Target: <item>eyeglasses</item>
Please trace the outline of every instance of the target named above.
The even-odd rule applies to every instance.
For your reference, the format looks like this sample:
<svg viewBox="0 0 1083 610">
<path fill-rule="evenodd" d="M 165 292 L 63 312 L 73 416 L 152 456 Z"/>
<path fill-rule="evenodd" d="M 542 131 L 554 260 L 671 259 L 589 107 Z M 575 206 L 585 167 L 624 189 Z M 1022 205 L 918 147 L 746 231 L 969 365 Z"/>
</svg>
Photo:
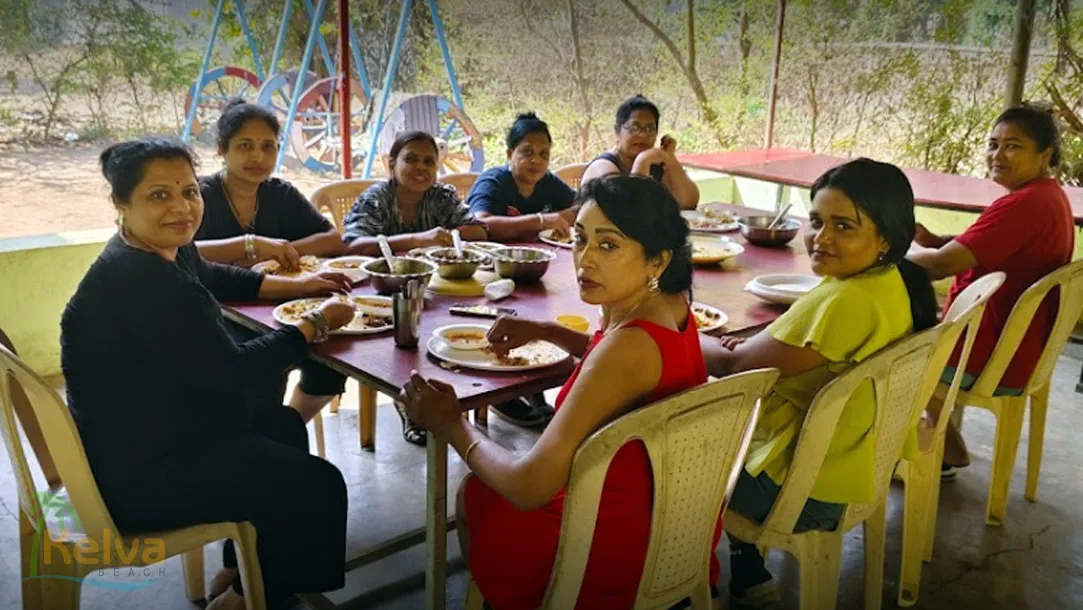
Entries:
<svg viewBox="0 0 1083 610">
<path fill-rule="evenodd" d="M 652 136 L 657 134 L 658 130 L 658 126 L 654 124 L 643 126 L 633 122 L 622 124 L 622 129 L 633 135 L 641 135 Z"/>
</svg>

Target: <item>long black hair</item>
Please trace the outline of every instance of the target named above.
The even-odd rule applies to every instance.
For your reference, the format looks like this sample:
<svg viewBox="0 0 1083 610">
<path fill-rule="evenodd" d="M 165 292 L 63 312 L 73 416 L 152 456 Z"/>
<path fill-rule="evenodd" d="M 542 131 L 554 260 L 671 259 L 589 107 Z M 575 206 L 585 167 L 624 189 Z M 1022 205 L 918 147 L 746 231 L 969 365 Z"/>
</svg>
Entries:
<svg viewBox="0 0 1083 610">
<path fill-rule="evenodd" d="M 151 161 L 157 159 L 185 159 L 192 168 L 194 173 L 198 164 L 198 158 L 188 146 L 176 140 L 160 137 L 147 137 L 141 139 L 117 143 L 104 150 L 101 154 L 99 160 L 103 175 L 110 185 L 112 198 L 116 204 L 127 205 L 133 191 L 143 179 L 146 165 Z"/>
<path fill-rule="evenodd" d="M 687 223 L 681 215 L 677 202 L 665 187 L 648 177 L 624 175 L 609 175 L 589 182 L 583 185 L 576 199 L 575 205 L 581 205 L 589 201 L 596 202 L 608 219 L 616 225 L 625 235 L 641 244 L 648 260 L 654 259 L 666 250 L 672 253 L 671 261 L 659 278 L 659 288 L 663 293 L 672 294 L 691 292 L 692 282 L 691 246 L 689 240 L 690 231 Z"/>
<path fill-rule="evenodd" d="M 908 179 L 898 167 L 866 158 L 859 158 L 827 171 L 816 180 L 811 188 L 811 197 L 815 198 L 817 192 L 826 188 L 833 188 L 843 192 L 863 212 L 873 221 L 880 234 L 889 245 L 889 249 L 877 262 L 877 266 L 897 265 L 908 292 L 914 331 L 920 331 L 937 324 L 937 305 L 929 274 L 925 269 L 905 258 L 916 232 L 913 191 Z"/>
<path fill-rule="evenodd" d="M 239 97 L 234 97 L 226 104 L 217 122 L 217 145 L 220 152 L 228 150 L 229 142 L 243 126 L 247 122 L 254 119 L 264 121 L 278 139 L 281 129 L 279 120 L 272 111 L 262 106 L 250 103 Z"/>
</svg>

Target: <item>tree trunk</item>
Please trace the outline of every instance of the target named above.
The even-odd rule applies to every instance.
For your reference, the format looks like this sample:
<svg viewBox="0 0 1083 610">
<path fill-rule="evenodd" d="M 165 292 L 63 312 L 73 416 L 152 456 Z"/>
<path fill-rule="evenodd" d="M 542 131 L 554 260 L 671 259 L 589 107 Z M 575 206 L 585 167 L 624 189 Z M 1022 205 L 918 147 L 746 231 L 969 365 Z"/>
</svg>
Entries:
<svg viewBox="0 0 1083 610">
<path fill-rule="evenodd" d="M 580 125 L 580 150 L 577 158 L 582 159 L 590 147 L 591 132 L 593 120 L 592 106 L 587 91 L 587 85 L 583 69 L 581 43 L 579 33 L 579 20 L 576 10 L 574 0 L 568 0 L 570 26 L 573 44 L 574 78 L 580 101 L 583 119 Z"/>
</svg>

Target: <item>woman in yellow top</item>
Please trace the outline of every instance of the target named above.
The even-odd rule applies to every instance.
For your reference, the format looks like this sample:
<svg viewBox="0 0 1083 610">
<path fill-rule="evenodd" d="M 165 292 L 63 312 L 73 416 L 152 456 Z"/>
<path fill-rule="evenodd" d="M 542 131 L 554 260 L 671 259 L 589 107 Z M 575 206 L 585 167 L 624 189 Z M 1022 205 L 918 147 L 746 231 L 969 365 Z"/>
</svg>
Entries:
<svg viewBox="0 0 1083 610">
<path fill-rule="evenodd" d="M 914 196 L 906 176 L 896 166 L 861 158 L 827 171 L 813 185 L 809 227 L 804 236 L 813 271 L 825 279 L 764 331 L 744 341 L 727 337 L 719 341 L 704 337 L 704 354 L 710 375 L 722 376 L 749 369 L 772 367 L 781 369 L 782 377 L 764 401 L 762 415 L 729 508 L 761 521 L 767 517 L 788 471 L 806 412 L 817 393 L 836 376 L 907 334 L 936 324 L 936 301 L 927 271 L 904 258 L 915 234 Z M 847 503 L 867 502 L 875 497 L 872 478 L 874 440 L 869 433 L 876 413 L 872 387 L 868 382 L 851 397 L 842 414 L 824 462 L 794 531 L 836 528 Z M 731 595 L 736 605 L 758 607 L 779 597 L 756 546 L 731 538 Z"/>
</svg>

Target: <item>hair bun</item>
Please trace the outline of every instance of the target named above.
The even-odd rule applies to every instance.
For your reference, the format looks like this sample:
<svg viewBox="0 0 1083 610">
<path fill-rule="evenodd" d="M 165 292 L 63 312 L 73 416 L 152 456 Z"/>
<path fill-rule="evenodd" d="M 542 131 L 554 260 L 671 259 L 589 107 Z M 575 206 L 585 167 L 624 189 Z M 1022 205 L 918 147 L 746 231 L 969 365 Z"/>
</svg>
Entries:
<svg viewBox="0 0 1083 610">
<path fill-rule="evenodd" d="M 227 101 L 223 108 L 223 113 L 229 109 L 244 105 L 250 102 L 239 96 L 234 96 Z"/>
<path fill-rule="evenodd" d="M 531 110 L 526 112 L 520 113 L 516 116 L 516 122 L 526 120 L 537 120 L 538 118 L 535 111 Z"/>
</svg>

